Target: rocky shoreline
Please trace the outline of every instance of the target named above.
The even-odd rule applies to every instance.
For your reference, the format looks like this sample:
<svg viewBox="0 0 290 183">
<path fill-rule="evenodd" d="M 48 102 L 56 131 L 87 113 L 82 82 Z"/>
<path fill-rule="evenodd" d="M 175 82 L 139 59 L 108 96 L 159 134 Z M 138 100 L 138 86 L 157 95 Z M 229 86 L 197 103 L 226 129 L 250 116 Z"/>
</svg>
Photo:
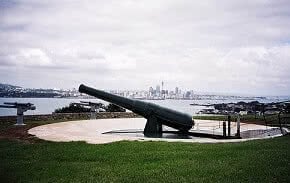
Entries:
<svg viewBox="0 0 290 183">
<path fill-rule="evenodd" d="M 257 101 L 247 102 L 239 101 L 241 102 L 233 103 L 228 103 L 208 104 L 203 105 L 195 104 L 189 104 L 192 105 L 197 105 L 207 107 L 207 108 L 200 111 L 199 113 L 204 114 L 220 114 L 224 115 L 233 114 L 241 114 L 243 115 L 248 114 L 252 114 L 256 115 L 256 114 L 260 115 L 265 114 L 276 114 L 282 111 L 286 111 L 288 114 L 290 110 L 290 101 L 279 102 L 275 103 L 261 103 Z"/>
</svg>

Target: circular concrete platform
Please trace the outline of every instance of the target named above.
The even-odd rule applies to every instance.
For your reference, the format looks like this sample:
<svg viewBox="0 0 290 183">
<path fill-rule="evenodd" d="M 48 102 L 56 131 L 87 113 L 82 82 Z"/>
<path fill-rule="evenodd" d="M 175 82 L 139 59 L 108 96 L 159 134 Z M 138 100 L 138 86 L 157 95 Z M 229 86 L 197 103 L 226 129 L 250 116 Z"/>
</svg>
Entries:
<svg viewBox="0 0 290 183">
<path fill-rule="evenodd" d="M 121 119 L 103 119 L 91 120 L 73 121 L 56 123 L 39 126 L 29 130 L 28 133 L 44 140 L 61 142 L 78 141 L 84 141 L 93 144 L 100 144 L 126 140 L 134 141 L 135 140 L 158 141 L 181 142 L 215 143 L 224 142 L 237 142 L 255 139 L 268 138 L 282 135 L 283 134 L 275 133 L 270 135 L 263 133 L 263 135 L 257 134 L 256 138 L 234 139 L 217 139 L 194 137 L 190 136 L 184 137 L 177 136 L 176 134 L 166 135 L 162 138 L 145 138 L 142 132 L 146 123 L 146 119 L 142 118 L 123 118 Z M 218 134 L 222 132 L 221 121 L 195 120 L 195 127 L 190 131 L 197 132 L 203 132 L 207 133 Z M 265 126 L 252 124 L 245 124 L 241 123 L 241 133 L 256 131 L 263 131 L 271 129 Z M 232 132 L 235 133 L 235 126 L 233 123 Z"/>
</svg>

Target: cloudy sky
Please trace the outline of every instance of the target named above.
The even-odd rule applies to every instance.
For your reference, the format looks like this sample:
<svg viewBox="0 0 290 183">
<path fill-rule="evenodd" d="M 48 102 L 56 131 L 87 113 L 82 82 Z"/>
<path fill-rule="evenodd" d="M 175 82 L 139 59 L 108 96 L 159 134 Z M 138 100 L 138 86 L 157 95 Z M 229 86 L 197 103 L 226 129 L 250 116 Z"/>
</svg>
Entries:
<svg viewBox="0 0 290 183">
<path fill-rule="evenodd" d="M 192 89 L 196 91 L 249 94 L 258 95 L 289 95 L 290 87 L 290 0 L 271 0 L 239 0 L 199 1 L 177 0 L 139 0 L 69 1 L 51 0 L 47 1 L 31 0 L 0 0 L 0 83 L 8 83 L 25 87 L 44 88 L 77 88 L 82 83 L 103 89 L 146 89 L 164 81 L 166 89 L 173 90 L 177 85 L 182 89 Z"/>
</svg>

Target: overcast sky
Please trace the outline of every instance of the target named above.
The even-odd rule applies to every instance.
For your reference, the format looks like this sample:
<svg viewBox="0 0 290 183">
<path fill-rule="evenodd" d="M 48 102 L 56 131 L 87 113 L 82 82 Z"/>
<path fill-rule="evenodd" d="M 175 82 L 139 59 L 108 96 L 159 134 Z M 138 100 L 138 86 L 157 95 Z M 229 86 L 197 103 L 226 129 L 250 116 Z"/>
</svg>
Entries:
<svg viewBox="0 0 290 183">
<path fill-rule="evenodd" d="M 69 1 L 52 0 L 46 1 L 34 0 L 0 0 L 0 83 L 8 83 L 25 87 L 44 88 L 77 88 L 82 83 L 102 89 L 147 89 L 164 81 L 166 89 L 172 90 L 177 86 L 182 89 L 192 89 L 196 91 L 250 94 L 255 95 L 289 95 L 290 87 L 290 1 L 272 0 L 237 0 L 201 1 L 177 0 L 143 0 L 87 1 L 83 0 Z"/>
</svg>

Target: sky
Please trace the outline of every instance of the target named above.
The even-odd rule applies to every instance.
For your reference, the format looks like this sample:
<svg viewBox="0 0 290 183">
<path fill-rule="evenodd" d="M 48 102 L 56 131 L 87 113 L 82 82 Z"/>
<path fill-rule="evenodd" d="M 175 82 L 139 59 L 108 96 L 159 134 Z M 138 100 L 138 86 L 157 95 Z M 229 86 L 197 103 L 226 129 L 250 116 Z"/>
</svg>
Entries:
<svg viewBox="0 0 290 183">
<path fill-rule="evenodd" d="M 199 92 L 233 93 L 257 95 L 290 95 L 290 0 L 221 0 L 217 1 L 211 0 L 194 1 L 184 0 L 98 0 L 94 1 L 84 0 L 52 0 L 48 1 L 30 0 L 0 0 L 0 83 L 5 83 L 32 88 L 77 88 L 82 83 L 101 89 L 143 89 L 147 90 L 150 86 L 154 87 L 164 81 L 164 89 L 173 90 L 177 86 L 183 90 L 193 90 Z"/>
</svg>

